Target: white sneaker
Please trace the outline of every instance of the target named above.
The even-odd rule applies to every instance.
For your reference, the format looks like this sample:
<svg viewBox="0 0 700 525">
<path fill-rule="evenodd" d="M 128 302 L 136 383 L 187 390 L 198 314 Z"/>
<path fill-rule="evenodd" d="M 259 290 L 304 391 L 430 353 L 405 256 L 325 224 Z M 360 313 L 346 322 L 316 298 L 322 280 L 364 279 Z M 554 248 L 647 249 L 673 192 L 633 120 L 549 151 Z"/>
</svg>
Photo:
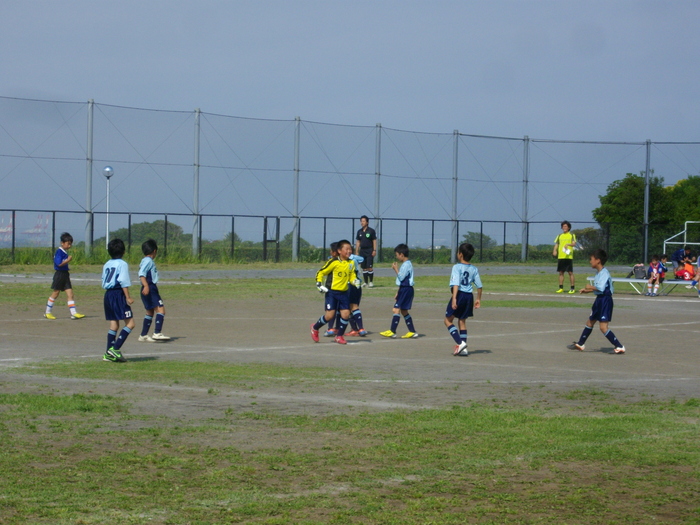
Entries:
<svg viewBox="0 0 700 525">
<path fill-rule="evenodd" d="M 138 340 L 140 342 L 146 342 L 151 343 L 155 342 L 153 338 L 152 338 L 148 335 L 139 335 Z"/>
<path fill-rule="evenodd" d="M 374 286 L 373 282 L 370 282 L 368 286 L 370 287 L 368 288 L 373 288 Z"/>
<path fill-rule="evenodd" d="M 455 347 L 453 353 L 454 356 L 468 356 L 467 343 L 463 341 L 459 345 L 455 345 Z"/>
<path fill-rule="evenodd" d="M 152 335 L 152 339 L 155 341 L 167 341 L 171 340 L 171 338 L 164 335 L 165 334 L 159 333 L 155 333 Z"/>
</svg>

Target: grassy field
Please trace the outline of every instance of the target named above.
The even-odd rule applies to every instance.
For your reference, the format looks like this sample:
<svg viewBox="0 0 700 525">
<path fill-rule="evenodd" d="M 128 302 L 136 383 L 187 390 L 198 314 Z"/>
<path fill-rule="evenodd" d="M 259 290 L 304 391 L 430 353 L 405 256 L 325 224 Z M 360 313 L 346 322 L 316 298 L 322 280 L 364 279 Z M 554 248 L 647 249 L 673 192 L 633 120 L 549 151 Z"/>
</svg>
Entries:
<svg viewBox="0 0 700 525">
<path fill-rule="evenodd" d="M 700 395 L 661 399 L 643 394 L 631 399 L 604 388 L 585 386 L 556 389 L 543 383 L 516 386 L 515 395 L 464 402 L 467 384 L 438 384 L 433 389 L 447 403 L 439 408 L 363 410 L 292 413 L 261 407 L 264 396 L 319 395 L 343 395 L 343 384 L 360 385 L 376 377 L 354 366 L 297 366 L 250 357 L 248 362 L 168 358 L 136 357 L 121 365 L 76 358 L 40 359 L 0 371 L 0 525 L 187 524 L 252 523 L 277 524 L 519 524 L 700 523 Z M 186 303 L 192 308 L 242 299 L 320 302 L 310 279 L 224 279 L 162 288 L 168 304 Z M 485 277 L 485 308 L 503 308 L 503 318 L 525 309 L 590 308 L 590 301 L 549 300 L 554 276 L 550 274 Z M 47 284 L 0 284 L 0 306 L 10 311 L 42 311 L 48 292 Z M 444 304 L 448 295 L 445 277 L 421 277 L 416 294 L 422 302 Z M 103 290 L 97 284 L 75 286 L 78 304 L 100 302 Z M 388 300 L 396 292 L 391 278 L 378 278 L 372 297 Z M 138 393 L 148 391 L 153 399 L 145 404 Z M 595 359 L 609 356 L 573 353 L 578 357 Z M 573 320 L 585 319 L 585 312 L 574 313 Z M 72 330 L 77 321 L 64 321 Z"/>
<path fill-rule="evenodd" d="M 48 523 L 57 524 L 137 523 L 186 524 L 207 523 L 416 523 L 697 523 L 700 519 L 699 489 L 700 437 L 698 430 L 700 402 L 693 398 L 682 401 L 619 403 L 601 390 L 576 389 L 541 406 L 500 406 L 496 403 L 413 411 L 398 410 L 377 414 L 314 416 L 288 416 L 226 410 L 220 418 L 185 420 L 132 412 L 129 395 L 22 393 L 0 395 L 0 472 L 0 524 Z M 313 382 L 348 376 L 334 369 L 143 361 L 108 368 L 99 363 L 59 363 L 36 365 L 20 371 L 28 373 L 122 381 L 205 386 L 211 397 L 230 387 L 255 389 L 272 381 L 313 387 Z M 240 440 L 240 434 L 267 436 L 261 443 Z"/>
</svg>

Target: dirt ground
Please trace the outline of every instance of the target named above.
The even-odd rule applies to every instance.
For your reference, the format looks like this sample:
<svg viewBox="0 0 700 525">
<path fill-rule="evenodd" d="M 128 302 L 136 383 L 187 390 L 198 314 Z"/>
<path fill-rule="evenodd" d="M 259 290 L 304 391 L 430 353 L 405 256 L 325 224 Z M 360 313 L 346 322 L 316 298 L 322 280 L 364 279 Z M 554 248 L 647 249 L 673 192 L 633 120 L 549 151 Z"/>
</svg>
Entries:
<svg viewBox="0 0 700 525">
<path fill-rule="evenodd" d="M 367 289 L 361 306 L 369 336 L 348 338 L 349 344 L 342 346 L 323 336 L 318 344 L 311 341 L 308 327 L 323 312 L 320 297 L 314 293 L 282 304 L 268 300 L 227 300 L 198 305 L 168 303 L 164 332 L 173 337 L 171 343 L 138 343 L 141 310 L 137 308 L 137 328 L 121 350 L 129 360 L 161 359 L 326 367 L 342 371 L 346 379 L 301 381 L 268 380 L 256 384 L 254 390 L 221 388 L 218 396 L 209 395 L 207 386 L 197 387 L 49 377 L 13 373 L 13 367 L 47 359 L 101 360 L 107 328 L 99 305 L 84 305 L 85 320 L 71 321 L 61 306 L 56 321 L 43 320 L 40 312 L 8 306 L 0 308 L 0 392 L 49 390 L 62 393 L 91 392 L 128 395 L 133 411 L 179 418 L 220 417 L 223 410 L 272 412 L 282 414 L 352 413 L 402 408 L 438 407 L 480 402 L 531 406 L 555 402 L 564 407 L 573 390 L 605 391 L 621 400 L 700 397 L 700 364 L 695 343 L 700 330 L 699 301 L 694 295 L 648 298 L 621 291 L 616 294 L 614 318 L 611 327 L 627 349 L 625 356 L 613 355 L 611 346 L 596 327 L 583 352 L 567 350 L 566 345 L 577 339 L 589 312 L 587 308 L 488 308 L 489 300 L 500 298 L 592 303 L 592 296 L 484 294 L 484 305 L 468 323 L 470 357 L 452 357 L 453 343 L 441 320 L 445 305 L 421 302 L 419 289 L 412 313 L 420 338 L 408 340 L 382 338 L 378 333 L 390 327 L 391 305 Z M 398 335 L 407 331 L 402 321 Z"/>
</svg>

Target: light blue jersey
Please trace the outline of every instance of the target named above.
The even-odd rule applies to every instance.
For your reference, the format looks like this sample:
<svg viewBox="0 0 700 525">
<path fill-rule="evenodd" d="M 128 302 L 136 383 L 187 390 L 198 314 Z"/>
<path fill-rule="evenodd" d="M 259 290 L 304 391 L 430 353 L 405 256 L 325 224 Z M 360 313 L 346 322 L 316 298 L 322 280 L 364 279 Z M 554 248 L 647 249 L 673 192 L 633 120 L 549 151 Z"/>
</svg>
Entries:
<svg viewBox="0 0 700 525">
<path fill-rule="evenodd" d="M 365 258 L 359 255 L 353 254 L 351 254 L 349 258 L 353 263 L 357 277 L 361 274 L 361 270 L 360 267 L 361 263 L 365 260 Z"/>
<path fill-rule="evenodd" d="M 112 259 L 104 263 L 102 275 L 102 286 L 105 290 L 126 288 L 131 286 L 128 266 L 127 262 L 122 259 Z"/>
<path fill-rule="evenodd" d="M 453 286 L 459 286 L 459 291 L 467 293 L 472 293 L 475 286 L 477 289 L 483 288 L 478 269 L 474 266 L 470 264 L 458 263 L 453 266 L 450 281 L 450 288 Z"/>
<path fill-rule="evenodd" d="M 609 272 L 606 268 L 602 268 L 595 276 L 593 281 L 593 285 L 595 289 L 593 293 L 596 295 L 606 295 L 611 296 L 614 292 L 613 283 Z"/>
<path fill-rule="evenodd" d="M 145 277 L 148 284 L 157 284 L 159 279 L 158 274 L 157 268 L 153 259 L 153 258 L 147 256 L 142 259 L 139 268 L 138 277 Z"/>
<path fill-rule="evenodd" d="M 414 286 L 414 275 L 413 268 L 412 264 L 410 260 L 405 260 L 402 264 L 399 269 L 396 279 L 396 285 L 402 287 L 410 286 Z"/>
</svg>

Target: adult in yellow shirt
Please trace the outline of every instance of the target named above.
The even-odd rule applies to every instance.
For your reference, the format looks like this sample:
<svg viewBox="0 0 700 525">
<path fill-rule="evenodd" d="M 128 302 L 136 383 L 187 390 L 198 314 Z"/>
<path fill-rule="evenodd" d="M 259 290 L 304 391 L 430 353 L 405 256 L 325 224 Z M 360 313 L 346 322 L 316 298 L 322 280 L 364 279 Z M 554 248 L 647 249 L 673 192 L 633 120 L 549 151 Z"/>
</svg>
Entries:
<svg viewBox="0 0 700 525">
<path fill-rule="evenodd" d="M 573 269 L 574 247 L 576 243 L 576 236 L 570 232 L 571 228 L 571 223 L 567 221 L 561 222 L 562 233 L 555 238 L 553 250 L 553 256 L 558 258 L 557 270 L 559 274 L 559 287 L 556 293 L 564 293 L 563 285 L 564 281 L 564 273 L 568 271 L 571 288 L 568 293 L 572 294 L 576 293 Z"/>
</svg>

